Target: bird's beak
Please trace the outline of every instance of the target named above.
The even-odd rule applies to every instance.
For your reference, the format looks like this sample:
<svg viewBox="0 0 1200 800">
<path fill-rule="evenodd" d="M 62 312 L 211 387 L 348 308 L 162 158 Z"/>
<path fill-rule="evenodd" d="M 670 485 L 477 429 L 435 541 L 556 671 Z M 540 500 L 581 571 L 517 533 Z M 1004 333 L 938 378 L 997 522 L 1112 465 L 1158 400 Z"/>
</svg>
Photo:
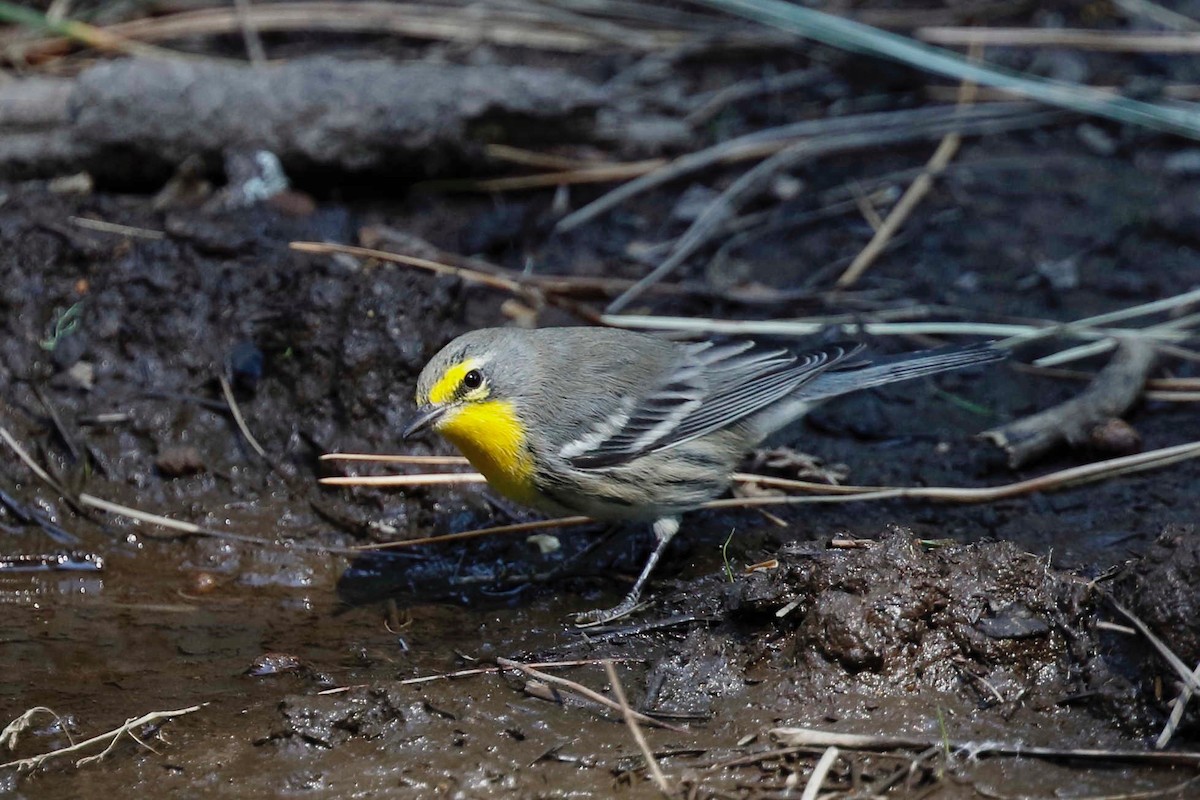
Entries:
<svg viewBox="0 0 1200 800">
<path fill-rule="evenodd" d="M 411 420 L 402 432 L 402 439 L 407 439 L 435 424 L 443 417 L 450 407 L 446 404 L 436 404 L 419 411 L 416 417 Z"/>
</svg>

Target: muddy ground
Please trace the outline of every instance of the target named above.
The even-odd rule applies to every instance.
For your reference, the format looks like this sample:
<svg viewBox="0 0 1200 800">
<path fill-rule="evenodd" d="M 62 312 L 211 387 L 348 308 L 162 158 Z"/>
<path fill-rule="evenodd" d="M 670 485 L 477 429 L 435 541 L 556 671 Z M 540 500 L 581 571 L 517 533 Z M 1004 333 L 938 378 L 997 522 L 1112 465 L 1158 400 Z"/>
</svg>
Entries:
<svg viewBox="0 0 1200 800">
<path fill-rule="evenodd" d="M 0 422 L 62 486 L 51 489 L 8 449 L 0 464 L 0 552 L 20 567 L 57 553 L 95 554 L 102 570 L 0 570 L 0 709 L 5 720 L 47 705 L 7 758 L 29 757 L 105 731 L 145 712 L 202 708 L 120 741 L 104 761 L 76 767 L 69 755 L 30 771 L 0 771 L 0 793 L 15 797 L 169 796 L 174 797 L 657 797 L 621 716 L 496 663 L 593 660 L 553 673 L 604 691 L 609 682 L 597 659 L 613 658 L 631 705 L 670 725 L 644 731 L 669 780 L 688 797 L 798 797 L 823 746 L 782 748 L 769 731 L 793 726 L 912 739 L 929 745 L 842 752 L 824 786 L 847 797 L 1200 797 L 1192 766 L 1119 759 L 1026 758 L 980 751 L 981 743 L 1150 753 L 1180 686 L 1175 673 L 1142 638 L 1100 623 L 1129 624 L 1109 598 L 1130 607 L 1190 666 L 1200 660 L 1196 461 L 1067 490 L 971 506 L 899 500 L 691 514 L 655 578 L 650 607 L 612 630 L 580 632 L 570 615 L 620 598 L 649 548 L 650 532 L 633 527 L 578 562 L 571 559 L 604 533 L 588 527 L 557 532 L 560 549 L 545 554 L 523 535 L 359 555 L 345 548 L 534 518 L 476 487 L 403 491 L 319 488 L 317 478 L 340 469 L 316 459 L 331 451 L 450 453 L 441 441 L 399 442 L 417 371 L 454 334 L 526 316 L 496 289 L 358 259 L 294 253 L 289 241 L 316 240 L 396 248 L 396 231 L 448 251 L 551 274 L 639 278 L 648 268 L 636 255 L 684 230 L 683 195 L 726 187 L 737 173 L 719 170 L 651 192 L 569 235 L 553 234 L 554 192 L 493 194 L 438 192 L 394 176 L 375 184 L 318 171 L 298 177 L 297 194 L 232 210 L 219 203 L 159 203 L 147 188 L 102 179 L 93 189 L 42 177 L 0 185 Z M 949 320 L 1075 319 L 1169 296 L 1200 285 L 1200 170 L 1186 167 L 1200 151 L 1183 139 L 1067 117 L 1030 131 L 970 139 L 886 254 L 849 294 L 825 291 L 871 233 L 859 211 L 809 218 L 713 262 L 711 249 L 670 279 L 688 291 L 646 295 L 632 310 L 720 317 L 781 318 L 929 305 Z M 996 485 L 1103 457 L 1089 450 L 1061 451 L 1019 472 L 974 434 L 1072 396 L 1082 384 L 1031 374 L 1011 363 L 845 398 L 790 428 L 775 443 L 845 467 L 849 482 L 876 485 Z M 906 70 L 803 47 L 656 62 L 620 54 L 555 61 L 592 81 L 636 73 L 639 96 L 664 98 L 655 113 L 673 114 L 667 99 L 817 62 L 832 71 L 829 82 L 732 106 L 690 144 L 855 106 L 897 108 L 924 103 L 924 79 Z M 804 166 L 767 206 L 798 217 L 927 160 L 932 144 L 853 152 Z M 1194 404 L 1145 401 L 1127 416 L 1148 450 L 1198 438 Z M 1176 63 L 1050 54 L 1101 83 L 1133 64 L 1171 80 L 1187 78 Z M 207 535 L 185 535 L 81 505 L 81 493 L 203 526 Z M 449 50 L 435 56 L 505 66 L 546 60 L 519 50 Z M 1200 716 L 1187 711 L 1171 750 L 1200 750 Z M 261 458 L 238 430 L 218 382 L 227 375 Z M 503 174 L 504 166 L 456 162 L 440 178 Z M 637 141 L 618 155 L 679 154 L 682 144 Z M 1158 374 L 1196 376 L 1196 363 L 1164 355 Z M 775 300 L 740 303 L 728 287 L 769 287 Z M 543 308 L 538 324 L 579 323 L 566 309 Z M 869 342 L 880 353 L 924 345 L 892 338 Z M 604 188 L 574 187 L 566 201 L 574 209 Z M 477 668 L 490 672 L 414 683 L 404 680 Z M 93 230 L 77 218 L 112 221 L 135 230 Z M 1046 344 L 1017 351 L 1016 363 L 1050 351 Z M 597 311 L 604 298 L 571 299 Z"/>
</svg>

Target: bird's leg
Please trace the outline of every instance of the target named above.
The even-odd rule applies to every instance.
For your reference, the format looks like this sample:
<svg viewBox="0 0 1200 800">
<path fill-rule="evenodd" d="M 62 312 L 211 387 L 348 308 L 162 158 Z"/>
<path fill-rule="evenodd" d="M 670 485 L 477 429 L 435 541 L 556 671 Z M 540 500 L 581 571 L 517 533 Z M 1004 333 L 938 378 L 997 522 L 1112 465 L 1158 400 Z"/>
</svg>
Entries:
<svg viewBox="0 0 1200 800">
<path fill-rule="evenodd" d="M 619 604 L 609 609 L 599 609 L 578 614 L 575 619 L 576 626 L 587 627 L 610 622 L 625 616 L 638 608 L 641 592 L 667 546 L 680 529 L 680 521 L 678 517 L 664 517 L 657 520 L 653 525 L 656 541 L 656 545 L 631 590 Z"/>
</svg>

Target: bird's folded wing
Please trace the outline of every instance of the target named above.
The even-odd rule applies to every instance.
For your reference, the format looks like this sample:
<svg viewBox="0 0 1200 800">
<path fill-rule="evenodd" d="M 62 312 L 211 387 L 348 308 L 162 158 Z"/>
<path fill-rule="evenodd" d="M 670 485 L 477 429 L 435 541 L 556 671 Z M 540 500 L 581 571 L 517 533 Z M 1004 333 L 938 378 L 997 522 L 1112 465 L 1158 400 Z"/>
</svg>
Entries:
<svg viewBox="0 0 1200 800">
<path fill-rule="evenodd" d="M 577 469 L 594 469 L 616 466 L 649 453 L 675 446 L 734 424 L 793 393 L 806 382 L 855 354 L 860 348 L 853 345 L 833 345 L 800 355 L 785 349 L 759 349 L 750 340 L 722 344 L 703 343 L 689 346 L 683 359 L 660 382 L 641 397 L 631 398 L 602 422 L 562 448 L 559 454 Z"/>
</svg>

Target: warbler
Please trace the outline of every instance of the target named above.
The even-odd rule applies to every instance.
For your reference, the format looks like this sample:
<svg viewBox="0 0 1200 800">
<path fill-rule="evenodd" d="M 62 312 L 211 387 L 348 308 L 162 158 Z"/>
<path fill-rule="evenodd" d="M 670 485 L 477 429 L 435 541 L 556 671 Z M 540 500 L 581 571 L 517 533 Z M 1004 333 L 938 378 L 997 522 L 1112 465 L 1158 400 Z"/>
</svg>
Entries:
<svg viewBox="0 0 1200 800">
<path fill-rule="evenodd" d="M 451 341 L 429 361 L 418 377 L 415 395 L 417 414 L 403 432 L 404 439 L 431 427 L 451 442 L 502 496 L 553 514 L 581 514 L 600 520 L 642 520 L 652 522 L 657 543 L 629 594 L 615 608 L 578 615 L 579 623 L 607 622 L 627 614 L 637 606 L 647 579 L 680 526 L 680 515 L 725 492 L 742 457 L 766 438 L 824 400 L 854 391 L 1005 358 L 1003 352 L 987 344 L 922 351 L 875 362 L 859 358 L 862 345 L 834 344 L 806 352 L 760 346 L 752 341 L 682 343 L 628 330 L 582 327 L 536 329 L 495 328 L 472 331 Z"/>
</svg>

